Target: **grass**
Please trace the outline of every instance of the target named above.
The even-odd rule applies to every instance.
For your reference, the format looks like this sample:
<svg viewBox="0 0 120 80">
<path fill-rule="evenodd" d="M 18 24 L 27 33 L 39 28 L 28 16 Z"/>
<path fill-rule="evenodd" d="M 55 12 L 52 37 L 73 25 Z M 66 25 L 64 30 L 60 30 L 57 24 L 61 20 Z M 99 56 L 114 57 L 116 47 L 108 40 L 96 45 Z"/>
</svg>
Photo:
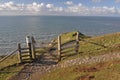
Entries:
<svg viewBox="0 0 120 80">
<path fill-rule="evenodd" d="M 105 54 L 116 52 L 119 52 L 120 50 L 120 33 L 116 33 L 104 35 L 101 36 L 91 37 L 86 36 L 81 33 L 80 32 L 79 50 L 79 54 L 75 54 L 74 49 L 72 48 L 68 48 L 63 51 L 66 53 L 62 54 L 63 58 L 62 56 L 62 61 L 60 63 L 64 62 L 65 60 L 77 58 L 79 57 L 92 56 L 100 55 Z M 72 66 L 74 67 L 69 67 L 67 70 L 66 68 L 60 69 L 56 71 L 49 74 L 44 75 L 48 77 L 43 77 L 43 80 L 76 80 L 74 79 L 78 78 L 83 75 L 83 76 L 89 74 L 89 72 L 77 72 L 72 70 L 78 66 Z M 8 72 L 12 71 L 16 73 L 0 73 L 0 80 L 4 80 L 8 79 L 10 77 L 16 74 L 17 72 L 14 71 L 20 71 L 23 67 L 25 65 L 21 66 L 17 66 L 17 62 L 18 64 L 19 62 L 17 55 L 15 55 L 10 57 L 2 63 L 0 63 L 0 70 L 1 68 L 3 72 L 10 71 Z M 65 42 L 70 42 L 71 40 L 75 40 L 76 37 L 73 35 L 76 34 L 76 31 L 72 31 L 74 32 L 70 32 L 62 34 L 61 33 L 62 44 L 67 43 Z M 105 80 L 102 78 L 105 78 L 104 75 L 107 76 L 109 75 L 107 72 L 108 69 L 104 68 L 106 69 L 101 70 L 98 72 L 91 73 L 94 74 L 95 78 L 101 76 L 101 79 L 96 79 L 99 80 Z M 112 71 L 110 70 L 116 71 L 115 73 L 116 75 L 112 74 L 111 72 L 111 75 L 113 75 L 115 76 L 112 77 L 115 77 L 114 79 L 112 80 L 117 80 L 116 77 L 118 73 L 117 70 L 119 70 L 120 65 L 115 64 L 114 67 L 117 67 L 115 68 L 112 67 L 108 72 Z M 39 49 L 41 50 L 37 49 L 38 53 L 43 53 L 47 52 L 45 50 L 47 49 Z M 36 54 L 39 56 L 40 56 L 40 54 Z M 54 41 L 57 42 L 57 40 Z M 120 79 L 119 76 L 118 78 Z M 111 80 L 111 79 L 107 79 L 110 80 Z M 3 55 L 2 57 L 4 57 Z M 57 45 L 56 46 L 57 48 Z M 88 76 L 89 78 L 89 75 Z M 2 79 L 1 78 L 2 76 Z"/>
<path fill-rule="evenodd" d="M 80 38 L 81 38 L 79 42 L 79 47 L 80 45 L 79 50 L 79 54 L 73 56 L 71 55 L 75 54 L 74 49 L 70 48 L 67 48 L 64 50 L 68 52 L 65 53 L 61 55 L 65 57 L 63 59 L 62 61 L 75 58 L 79 57 L 92 56 L 100 55 L 105 54 L 116 52 L 119 52 L 120 50 L 120 33 L 112 33 L 114 34 L 101 35 L 103 36 L 89 37 L 89 38 L 82 34 L 81 36 L 80 34 Z M 61 35 L 62 37 L 62 44 L 63 44 L 70 41 L 70 40 L 74 40 L 75 39 L 75 35 L 74 38 L 72 35 L 76 33 L 75 30 L 74 32 L 66 33 Z"/>
<path fill-rule="evenodd" d="M 20 64 L 20 62 L 17 54 L 13 55 L 7 58 L 7 59 L 0 63 L 0 80 L 7 80 L 11 77 L 18 73 L 23 69 L 25 64 Z M 36 50 L 37 52 L 37 57 L 38 59 L 41 53 L 42 51 L 42 53 L 46 51 L 43 49 L 38 49 Z M 1 59 L 6 56 L 1 56 L 0 59 Z"/>
<path fill-rule="evenodd" d="M 11 76 L 13 76 L 18 73 L 19 73 L 19 71 L 25 66 L 23 65 L 19 65 L 15 64 L 17 65 L 10 66 L 6 68 L 4 68 L 4 69 L 0 71 L 0 80 L 9 80 L 7 79 L 11 78 Z"/>
<path fill-rule="evenodd" d="M 22 65 L 19 65 L 19 60 L 17 55 L 16 54 L 12 56 L 11 56 L 2 62 L 0 64 L 0 80 L 6 80 L 10 78 L 12 76 L 18 73 L 23 67 Z"/>
<path fill-rule="evenodd" d="M 17 55 L 16 54 L 12 56 L 11 56 L 2 62 L 0 64 L 0 69 L 7 67 L 12 65 L 17 64 L 20 62 Z"/>
<path fill-rule="evenodd" d="M 89 64 L 83 64 L 76 66 L 71 66 L 73 67 L 59 69 L 57 70 L 47 74 L 43 76 L 41 80 L 92 80 L 89 78 L 92 78 L 94 80 L 120 80 L 120 71 L 119 73 L 120 69 L 120 60 L 113 60 L 115 61 L 101 62 L 103 63 Z"/>
<path fill-rule="evenodd" d="M 113 60 L 115 61 L 101 62 L 103 63 L 89 64 L 84 64 L 77 66 L 71 66 L 73 67 L 59 69 L 50 73 L 47 73 L 47 74 L 43 76 L 41 80 L 92 80 L 90 79 L 97 80 L 120 80 L 120 60 Z M 80 41 L 79 42 L 80 47 L 79 49 L 79 53 L 81 54 L 76 54 L 74 53 L 72 48 L 66 49 L 65 50 L 66 53 L 62 54 L 62 61 L 59 63 L 61 63 L 69 59 L 72 59 L 80 57 L 90 56 L 94 56 L 99 55 L 112 53 L 117 52 L 119 53 L 120 51 L 120 33 L 112 33 L 114 34 L 109 34 L 100 36 L 92 37 L 82 37 Z M 76 39 L 72 35 L 76 33 L 77 32 L 69 32 L 71 33 L 66 33 L 61 35 L 62 40 L 62 44 L 63 44 L 70 41 Z"/>
</svg>

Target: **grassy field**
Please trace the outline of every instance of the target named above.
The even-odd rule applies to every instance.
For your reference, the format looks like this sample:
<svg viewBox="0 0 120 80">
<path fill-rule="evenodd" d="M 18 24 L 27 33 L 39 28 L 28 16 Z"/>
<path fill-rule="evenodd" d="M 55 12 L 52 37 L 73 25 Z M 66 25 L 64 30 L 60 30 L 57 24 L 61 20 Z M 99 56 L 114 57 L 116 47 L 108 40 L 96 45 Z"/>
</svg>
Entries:
<svg viewBox="0 0 120 80">
<path fill-rule="evenodd" d="M 42 80 L 120 80 L 120 60 L 113 60 L 115 61 L 101 62 L 103 63 L 89 64 L 83 64 L 78 66 L 74 66 L 67 68 L 59 69 L 53 72 L 47 74 L 43 76 Z M 70 48 L 65 50 L 70 51 L 70 52 L 63 54 L 61 55 L 65 56 L 61 59 L 63 60 L 59 63 L 61 63 L 69 59 L 72 59 L 80 57 L 90 56 L 94 56 L 99 55 L 112 53 L 116 52 L 120 52 L 120 33 L 112 33 L 114 34 L 109 34 L 100 36 L 92 37 L 83 37 L 85 35 L 83 35 L 79 42 L 80 47 L 79 50 L 79 54 L 74 55 L 72 56 L 68 56 L 73 54 L 75 54 L 71 52 L 73 50 Z M 71 33 L 66 33 L 61 35 L 62 41 L 63 39 L 62 44 L 64 44 L 66 42 L 68 42 L 75 39 L 72 35 L 76 33 L 77 32 L 73 32 Z"/>
<path fill-rule="evenodd" d="M 23 69 L 24 65 L 20 65 L 16 64 L 17 65 L 10 66 L 6 68 L 4 68 L 4 69 L 0 71 L 0 80 L 7 80 L 16 74 L 19 73 L 20 70 Z"/>
<path fill-rule="evenodd" d="M 0 80 L 6 80 L 10 78 L 12 76 L 18 73 L 23 67 L 23 65 L 19 65 L 19 60 L 17 55 L 16 54 L 12 56 L 11 56 L 2 62 L 0 64 Z"/>
<path fill-rule="evenodd" d="M 63 54 L 62 55 L 62 61 L 60 63 L 64 62 L 65 60 L 72 59 L 80 57 L 90 56 L 94 56 L 98 55 L 107 54 L 115 52 L 119 52 L 120 50 L 120 33 L 116 33 L 104 35 L 101 36 L 91 37 L 86 36 L 80 33 L 79 50 L 79 54 L 72 55 L 75 53 L 71 52 L 74 50 L 72 48 L 66 49 L 67 53 Z M 104 75 L 107 76 L 112 75 L 113 75 L 113 77 L 114 79 L 108 79 L 109 80 L 118 80 L 120 79 L 118 76 L 116 75 L 120 72 L 117 72 L 118 70 L 120 71 L 120 66 L 119 64 L 115 64 L 109 69 L 107 69 L 107 66 L 104 68 L 100 68 L 100 70 L 95 72 L 85 72 L 73 71 L 79 66 L 74 66 L 67 69 L 60 69 L 56 71 L 46 75 L 44 75 L 48 77 L 43 77 L 43 80 L 80 80 L 77 78 L 83 77 L 81 76 L 89 77 L 93 77 L 97 80 L 104 80 Z M 0 71 L 0 80 L 6 80 L 10 77 L 18 73 L 24 66 L 25 65 L 17 65 L 19 62 L 17 55 L 15 55 L 10 57 L 2 63 L 0 63 L 0 66 L 2 73 Z M 61 34 L 62 44 L 63 44 L 72 40 L 75 40 L 75 36 L 73 35 L 77 32 L 75 31 L 73 32 L 72 32 Z M 113 71 L 112 70 L 116 73 L 114 74 L 110 73 L 112 74 L 106 73 L 111 71 Z M 112 64 L 115 62 L 107 62 L 108 65 L 108 63 Z M 45 52 L 43 48 L 40 52 Z M 96 64 L 94 65 L 88 65 L 89 66 L 93 66 L 98 65 Z M 4 73 L 2 72 L 7 72 L 5 71 L 9 71 L 8 73 Z M 86 65 L 82 65 L 88 68 L 87 65 Z M 116 79 L 114 78 L 119 78 L 119 79 Z M 57 40 L 54 41 L 57 42 Z M 100 78 L 98 79 L 97 79 L 96 78 Z M 70 56 L 71 55 L 73 56 Z M 80 67 L 81 69 L 81 66 Z M 9 73 L 10 72 L 12 73 Z M 95 76 L 92 76 L 93 75 Z M 99 77 L 100 76 L 102 77 Z"/>
<path fill-rule="evenodd" d="M 62 61 L 69 59 L 73 59 L 78 57 L 93 56 L 105 54 L 116 52 L 119 52 L 120 50 L 120 33 L 114 33 L 112 34 L 108 34 L 100 36 L 92 37 L 86 37 L 86 36 L 82 34 L 82 36 L 80 33 L 80 36 L 79 47 L 80 45 L 79 50 L 79 54 L 72 56 L 70 56 L 69 55 L 75 54 L 72 52 L 73 50 L 73 48 L 71 48 L 65 50 L 69 52 L 61 55 L 65 57 L 63 59 Z M 70 40 L 74 40 L 75 38 L 75 36 L 71 36 L 77 32 L 69 32 L 71 33 L 66 33 L 60 36 L 62 36 L 62 43 L 64 44 L 65 42 L 69 42 Z M 68 56 L 69 56 L 68 58 L 67 56 Z"/>
<path fill-rule="evenodd" d="M 20 64 L 20 62 L 17 54 L 16 54 L 14 55 L 13 55 L 7 58 L 7 59 L 0 63 L 0 80 L 8 80 L 8 79 L 21 71 L 21 69 L 23 69 L 26 64 Z M 37 58 L 40 56 L 41 52 L 43 53 L 46 51 L 43 49 L 37 49 L 36 51 L 39 53 L 35 55 L 37 55 Z M 6 56 L 0 56 L 0 59 L 4 58 Z"/>
<path fill-rule="evenodd" d="M 77 66 L 73 66 L 68 68 L 57 69 L 59 70 L 54 71 L 43 76 L 41 80 L 120 80 L 120 60 L 116 60 L 112 61 L 104 62 L 93 64 L 85 64 L 87 65 L 83 64 Z"/>
</svg>

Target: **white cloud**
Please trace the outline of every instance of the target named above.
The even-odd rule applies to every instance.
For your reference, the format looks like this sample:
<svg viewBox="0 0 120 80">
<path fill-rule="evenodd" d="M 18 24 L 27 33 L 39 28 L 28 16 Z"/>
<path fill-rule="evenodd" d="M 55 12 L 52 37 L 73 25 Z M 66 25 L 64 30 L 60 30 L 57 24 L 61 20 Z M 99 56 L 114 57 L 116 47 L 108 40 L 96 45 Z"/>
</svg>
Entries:
<svg viewBox="0 0 120 80">
<path fill-rule="evenodd" d="M 80 3 L 72 6 L 68 6 L 66 10 L 65 11 L 65 12 L 79 15 L 113 15 L 117 13 L 117 11 L 115 7 L 109 7 L 105 6 L 101 7 L 89 7 L 85 6 Z"/>
<path fill-rule="evenodd" d="M 44 7 L 44 3 L 36 4 L 38 3 L 34 2 L 31 4 L 25 5 L 23 6 L 23 10 L 33 11 L 37 12 L 42 10 Z"/>
<path fill-rule="evenodd" d="M 64 7 L 60 6 L 55 6 L 54 4 L 46 3 L 48 4 L 42 3 L 38 3 L 34 2 L 30 4 L 17 4 L 13 2 L 10 1 L 10 2 L 5 3 L 1 4 L 0 2 L 0 15 L 80 15 L 78 16 L 83 15 L 111 15 L 120 14 L 120 10 L 119 8 L 111 7 L 104 6 L 102 7 L 89 7 L 84 5 L 80 3 L 76 4 L 71 1 L 68 1 L 64 3 L 65 6 Z"/>
<path fill-rule="evenodd" d="M 106 6 L 102 7 L 93 7 L 91 10 L 92 14 L 105 15 L 113 15 L 117 12 L 115 8 L 116 7 L 109 7 Z"/>
<path fill-rule="evenodd" d="M 55 6 L 52 4 L 47 4 L 46 7 L 49 8 L 53 8 Z"/>
<path fill-rule="evenodd" d="M 63 4 L 72 5 L 73 5 L 73 2 L 71 1 L 67 1 Z"/>
</svg>

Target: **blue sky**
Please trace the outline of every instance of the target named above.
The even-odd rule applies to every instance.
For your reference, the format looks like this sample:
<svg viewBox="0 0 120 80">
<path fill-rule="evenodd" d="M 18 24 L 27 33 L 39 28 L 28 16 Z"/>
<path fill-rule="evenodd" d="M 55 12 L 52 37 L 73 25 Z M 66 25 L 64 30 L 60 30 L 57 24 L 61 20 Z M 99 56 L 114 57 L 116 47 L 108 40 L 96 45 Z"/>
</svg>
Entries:
<svg viewBox="0 0 120 80">
<path fill-rule="evenodd" d="M 0 15 L 68 15 L 73 16 L 71 15 L 80 16 L 94 16 L 92 15 L 101 16 L 119 16 L 120 14 L 120 0 L 0 0 Z"/>
</svg>

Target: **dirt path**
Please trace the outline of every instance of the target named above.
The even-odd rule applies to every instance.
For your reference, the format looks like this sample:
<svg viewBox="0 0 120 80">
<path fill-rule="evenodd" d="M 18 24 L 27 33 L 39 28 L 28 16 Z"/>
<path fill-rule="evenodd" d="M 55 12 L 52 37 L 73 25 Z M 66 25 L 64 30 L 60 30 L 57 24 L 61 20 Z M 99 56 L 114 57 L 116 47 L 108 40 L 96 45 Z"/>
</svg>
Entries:
<svg viewBox="0 0 120 80">
<path fill-rule="evenodd" d="M 57 61 L 56 57 L 52 56 L 55 54 L 55 51 L 50 53 L 45 53 L 41 55 L 41 58 L 37 60 L 32 63 L 27 63 L 25 66 L 21 71 L 21 72 L 14 76 L 10 79 L 8 80 L 39 80 L 40 75 L 43 73 L 45 73 L 45 71 L 44 70 L 50 66 L 58 64 L 57 63 Z M 36 71 L 37 72 L 39 73 L 40 70 L 40 74 L 35 76 L 35 77 L 32 77 L 33 73 L 34 75 Z M 36 76 L 38 76 L 38 79 L 36 79 L 37 77 Z"/>
<path fill-rule="evenodd" d="M 106 61 L 111 60 L 118 58 L 120 58 L 120 53 L 114 53 L 101 55 L 97 56 L 91 57 L 77 58 L 72 60 L 68 60 L 61 64 L 57 64 L 57 62 L 56 58 L 52 56 L 52 53 L 46 53 L 42 55 L 41 59 L 36 61 L 36 62 L 28 64 L 27 64 L 21 72 L 9 80 L 40 80 L 40 79 L 42 76 L 43 75 L 46 73 L 56 70 L 60 68 L 63 68 L 75 65 L 85 64 L 89 64 L 93 63 Z M 55 53 L 54 51 L 53 53 Z"/>
</svg>

